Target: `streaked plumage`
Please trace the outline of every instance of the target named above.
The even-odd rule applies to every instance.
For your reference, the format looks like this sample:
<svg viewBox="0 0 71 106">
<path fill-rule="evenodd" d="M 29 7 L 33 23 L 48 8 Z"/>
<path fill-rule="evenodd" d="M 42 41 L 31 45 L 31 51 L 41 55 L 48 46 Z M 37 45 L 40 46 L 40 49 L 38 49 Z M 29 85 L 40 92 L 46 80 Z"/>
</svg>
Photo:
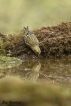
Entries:
<svg viewBox="0 0 71 106">
<path fill-rule="evenodd" d="M 29 31 L 28 27 L 28 25 L 26 29 L 24 26 L 24 33 L 25 31 L 24 38 L 25 42 L 35 53 L 40 54 L 41 52 L 40 48 L 39 47 L 39 42 L 36 36 Z"/>
</svg>

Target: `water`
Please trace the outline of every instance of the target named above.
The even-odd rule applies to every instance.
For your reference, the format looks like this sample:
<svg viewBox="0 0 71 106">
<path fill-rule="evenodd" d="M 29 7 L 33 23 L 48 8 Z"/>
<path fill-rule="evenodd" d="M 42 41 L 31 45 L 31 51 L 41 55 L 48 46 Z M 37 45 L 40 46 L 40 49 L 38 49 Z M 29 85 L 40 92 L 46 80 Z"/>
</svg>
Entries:
<svg viewBox="0 0 71 106">
<path fill-rule="evenodd" d="M 71 61 L 70 57 L 68 60 L 68 58 L 58 59 L 42 59 L 32 58 L 34 59 L 30 58 L 23 58 L 22 63 L 20 65 L 16 66 L 15 66 L 11 68 L 0 69 L 0 79 L 1 79 L 7 76 L 12 76 L 20 78 L 22 80 L 29 82 L 38 82 L 47 81 L 45 82 L 49 81 L 47 82 L 51 81 L 51 83 L 57 83 L 55 82 L 62 83 L 66 83 L 70 84 L 71 82 Z M 11 61 L 10 64 L 11 66 Z"/>
</svg>

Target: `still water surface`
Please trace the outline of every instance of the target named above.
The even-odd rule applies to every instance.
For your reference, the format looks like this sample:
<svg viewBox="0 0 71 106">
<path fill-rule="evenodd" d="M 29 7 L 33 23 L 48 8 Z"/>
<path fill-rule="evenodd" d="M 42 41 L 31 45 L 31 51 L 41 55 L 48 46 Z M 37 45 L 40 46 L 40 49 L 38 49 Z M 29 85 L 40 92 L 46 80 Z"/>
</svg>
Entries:
<svg viewBox="0 0 71 106">
<path fill-rule="evenodd" d="M 1 79 L 7 76 L 14 76 L 20 78 L 22 80 L 24 80 L 30 82 L 38 82 L 47 81 L 51 81 L 53 83 L 57 82 L 62 83 L 69 83 L 67 84 L 71 83 L 71 58 L 55 59 L 39 59 L 35 58 L 37 59 L 33 58 L 34 59 L 30 58 L 28 58 L 24 59 L 24 57 L 20 65 L 14 66 L 11 68 L 11 64 L 15 64 L 15 63 L 14 61 L 7 65 L 9 67 L 4 68 L 1 68 L 0 71 L 0 79 Z M 1 63 L 0 64 L 2 67 Z M 4 65 L 2 66 L 4 67 Z"/>
</svg>

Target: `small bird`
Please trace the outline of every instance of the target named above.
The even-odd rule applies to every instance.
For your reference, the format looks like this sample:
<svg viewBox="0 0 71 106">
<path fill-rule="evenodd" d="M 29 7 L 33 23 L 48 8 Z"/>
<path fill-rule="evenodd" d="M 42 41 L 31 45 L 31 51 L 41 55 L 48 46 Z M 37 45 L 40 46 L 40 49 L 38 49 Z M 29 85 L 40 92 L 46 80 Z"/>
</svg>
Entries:
<svg viewBox="0 0 71 106">
<path fill-rule="evenodd" d="M 36 36 L 30 32 L 28 27 L 28 25 L 26 29 L 24 26 L 24 40 L 27 46 L 28 45 L 36 54 L 40 54 L 41 52 L 40 48 L 39 47 L 39 42 Z"/>
</svg>

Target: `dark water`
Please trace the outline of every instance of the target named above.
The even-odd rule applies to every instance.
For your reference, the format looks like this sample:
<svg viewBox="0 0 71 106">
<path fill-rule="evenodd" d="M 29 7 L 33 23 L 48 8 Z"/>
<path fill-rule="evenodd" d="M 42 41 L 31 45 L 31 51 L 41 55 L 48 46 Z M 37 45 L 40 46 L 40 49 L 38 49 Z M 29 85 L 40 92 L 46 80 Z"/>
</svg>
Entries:
<svg viewBox="0 0 71 106">
<path fill-rule="evenodd" d="M 6 76 L 13 76 L 18 77 L 22 80 L 24 80 L 30 82 L 38 82 L 47 81 L 51 81 L 53 83 L 57 82 L 62 83 L 71 83 L 71 60 L 70 58 L 58 59 L 42 59 L 32 58 L 34 59 L 30 58 L 26 58 L 28 59 L 23 59 L 23 60 L 21 64 L 17 66 L 12 68 L 0 69 L 0 79 L 4 78 Z"/>
</svg>

